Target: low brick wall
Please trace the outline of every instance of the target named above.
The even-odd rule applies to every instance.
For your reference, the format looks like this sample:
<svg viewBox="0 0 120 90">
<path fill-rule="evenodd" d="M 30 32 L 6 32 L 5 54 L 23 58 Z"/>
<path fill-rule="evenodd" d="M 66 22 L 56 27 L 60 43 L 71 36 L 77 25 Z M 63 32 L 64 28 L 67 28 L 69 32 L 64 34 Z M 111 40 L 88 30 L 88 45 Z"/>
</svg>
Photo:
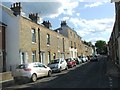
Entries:
<svg viewBox="0 0 120 90">
<path fill-rule="evenodd" d="M 4 73 L 0 73 L 0 77 L 3 77 L 1 78 L 0 78 L 0 82 L 8 81 L 13 79 L 12 74 L 11 76 L 11 72 L 2 72 Z"/>
</svg>

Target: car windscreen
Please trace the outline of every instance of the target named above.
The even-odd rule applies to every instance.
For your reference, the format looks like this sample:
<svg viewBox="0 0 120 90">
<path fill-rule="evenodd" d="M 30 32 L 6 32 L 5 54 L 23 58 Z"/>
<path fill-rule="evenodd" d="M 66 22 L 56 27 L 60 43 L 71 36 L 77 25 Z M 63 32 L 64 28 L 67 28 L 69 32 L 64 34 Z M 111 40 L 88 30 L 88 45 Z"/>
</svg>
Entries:
<svg viewBox="0 0 120 90">
<path fill-rule="evenodd" d="M 51 64 L 54 64 L 59 63 L 59 59 L 55 59 L 57 60 L 51 60 Z"/>
</svg>

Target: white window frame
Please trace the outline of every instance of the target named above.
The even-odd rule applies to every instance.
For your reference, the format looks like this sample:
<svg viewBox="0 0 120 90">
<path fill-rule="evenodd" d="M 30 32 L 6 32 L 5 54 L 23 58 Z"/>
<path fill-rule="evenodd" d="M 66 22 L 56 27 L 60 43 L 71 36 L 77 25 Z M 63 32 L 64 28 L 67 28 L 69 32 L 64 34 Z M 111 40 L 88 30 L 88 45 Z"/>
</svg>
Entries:
<svg viewBox="0 0 120 90">
<path fill-rule="evenodd" d="M 32 61 L 35 62 L 36 60 L 36 50 L 34 51 L 32 51 Z"/>
<path fill-rule="evenodd" d="M 36 43 L 36 33 L 35 29 L 32 28 L 31 33 L 32 31 L 32 43 Z"/>
</svg>

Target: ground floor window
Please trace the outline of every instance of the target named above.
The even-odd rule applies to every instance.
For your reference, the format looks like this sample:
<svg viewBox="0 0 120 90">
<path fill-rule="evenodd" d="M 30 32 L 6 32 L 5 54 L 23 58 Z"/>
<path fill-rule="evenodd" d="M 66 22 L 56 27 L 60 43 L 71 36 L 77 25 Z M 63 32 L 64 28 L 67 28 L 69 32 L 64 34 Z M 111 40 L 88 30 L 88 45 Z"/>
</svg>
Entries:
<svg viewBox="0 0 120 90">
<path fill-rule="evenodd" d="M 25 63 L 25 53 L 23 52 L 21 52 L 21 57 L 22 63 Z"/>
<path fill-rule="evenodd" d="M 29 62 L 26 60 L 28 60 L 28 56 L 27 52 L 22 52 L 24 51 L 20 52 L 20 54 L 21 64 Z"/>
<path fill-rule="evenodd" d="M 32 51 L 32 61 L 35 62 L 36 60 L 36 51 Z"/>
<path fill-rule="evenodd" d="M 51 60 L 51 58 L 50 51 L 48 51 L 48 64 Z"/>
<path fill-rule="evenodd" d="M 54 52 L 53 57 L 53 59 L 56 59 L 56 54 Z"/>
</svg>

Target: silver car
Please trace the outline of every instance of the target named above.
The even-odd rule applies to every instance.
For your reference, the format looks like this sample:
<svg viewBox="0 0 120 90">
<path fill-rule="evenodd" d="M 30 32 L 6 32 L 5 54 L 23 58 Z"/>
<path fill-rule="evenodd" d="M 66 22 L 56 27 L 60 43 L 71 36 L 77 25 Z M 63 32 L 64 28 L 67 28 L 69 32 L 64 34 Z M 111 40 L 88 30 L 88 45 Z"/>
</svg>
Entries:
<svg viewBox="0 0 120 90">
<path fill-rule="evenodd" d="M 52 61 L 48 64 L 48 68 L 49 66 L 51 68 L 53 72 L 61 72 L 61 71 L 66 69 L 67 71 L 68 68 L 66 60 L 62 58 L 58 58 L 60 59 L 50 60 Z"/>
<path fill-rule="evenodd" d="M 52 70 L 50 68 L 43 64 L 39 62 L 32 62 L 34 63 L 22 64 L 18 65 L 18 66 L 13 72 L 12 70 L 12 75 L 14 79 L 15 83 L 16 82 L 21 79 L 27 79 L 25 78 L 30 79 L 33 81 L 33 82 L 37 80 L 37 78 L 45 76 L 51 76 Z"/>
</svg>

